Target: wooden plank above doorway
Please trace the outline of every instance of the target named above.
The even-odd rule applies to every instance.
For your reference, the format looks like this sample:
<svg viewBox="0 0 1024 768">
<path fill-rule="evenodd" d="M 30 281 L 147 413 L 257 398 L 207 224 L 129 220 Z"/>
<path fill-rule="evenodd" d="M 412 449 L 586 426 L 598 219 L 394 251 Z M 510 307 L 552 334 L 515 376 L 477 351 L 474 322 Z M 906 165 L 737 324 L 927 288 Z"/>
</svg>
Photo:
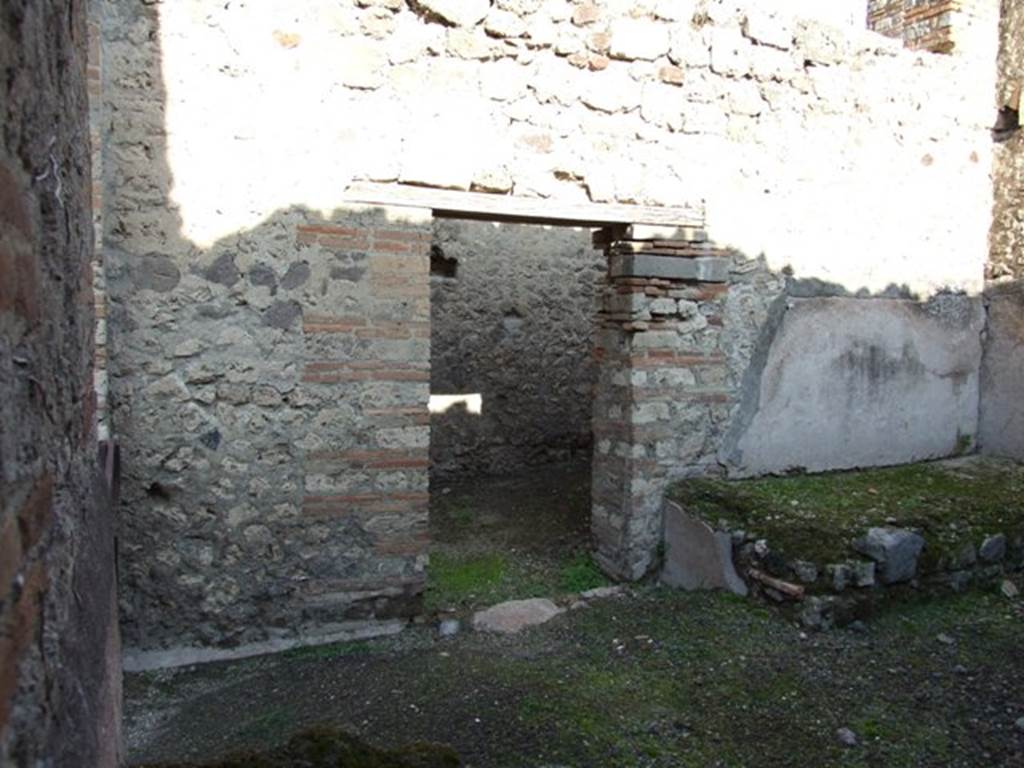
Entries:
<svg viewBox="0 0 1024 768">
<path fill-rule="evenodd" d="M 390 183 L 355 182 L 346 189 L 345 198 L 347 202 L 388 206 L 427 208 L 438 218 L 482 219 L 500 222 L 546 224 L 591 227 L 598 227 L 616 224 L 639 224 L 684 227 L 704 227 L 704 203 L 669 207 L 598 203 L 571 203 L 542 198 L 530 198 L 501 194 L 472 192 Z"/>
</svg>

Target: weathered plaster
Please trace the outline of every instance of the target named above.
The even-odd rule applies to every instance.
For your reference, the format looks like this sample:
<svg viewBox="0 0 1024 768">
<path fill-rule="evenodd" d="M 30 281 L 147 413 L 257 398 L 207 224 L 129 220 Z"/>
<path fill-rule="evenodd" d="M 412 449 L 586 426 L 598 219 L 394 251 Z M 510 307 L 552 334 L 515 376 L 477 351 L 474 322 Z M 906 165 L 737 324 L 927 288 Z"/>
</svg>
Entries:
<svg viewBox="0 0 1024 768">
<path fill-rule="evenodd" d="M 747 476 L 796 470 L 814 471 L 884 465 L 946 456 L 974 448 L 978 432 L 978 375 L 984 314 L 981 300 L 958 296 L 938 297 L 924 306 L 903 300 L 830 298 L 787 300 L 787 309 L 778 325 L 761 368 L 752 364 L 747 385 L 756 387 L 736 414 L 738 426 L 722 449 L 722 458 L 731 475 Z"/>
</svg>

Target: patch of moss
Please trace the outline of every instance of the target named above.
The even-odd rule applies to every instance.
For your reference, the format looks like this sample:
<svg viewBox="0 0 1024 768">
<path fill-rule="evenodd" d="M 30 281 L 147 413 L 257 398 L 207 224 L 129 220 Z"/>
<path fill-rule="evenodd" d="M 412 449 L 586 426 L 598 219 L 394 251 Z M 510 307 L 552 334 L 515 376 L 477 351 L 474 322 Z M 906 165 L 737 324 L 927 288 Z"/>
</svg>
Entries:
<svg viewBox="0 0 1024 768">
<path fill-rule="evenodd" d="M 607 585 L 609 582 L 589 553 L 585 552 L 579 552 L 571 560 L 562 567 L 561 574 L 561 588 L 567 592 L 581 592 Z"/>
<path fill-rule="evenodd" d="M 457 755 L 451 748 L 437 745 L 415 744 L 398 750 L 377 750 L 356 737 L 334 728 L 315 727 L 293 736 L 284 746 L 263 753 L 238 752 L 211 763 L 197 764 L 153 764 L 139 768 L 457 768 L 461 763 Z"/>
<path fill-rule="evenodd" d="M 276 706 L 259 713 L 255 716 L 243 721 L 243 725 L 238 730 L 239 736 L 246 741 L 258 740 L 265 743 L 272 743 L 284 737 L 292 729 L 294 725 L 289 708 L 285 706 Z"/>
<path fill-rule="evenodd" d="M 1024 533 L 1024 468 L 1015 463 L 974 458 L 859 471 L 735 481 L 696 479 L 678 483 L 668 495 L 713 526 L 722 524 L 768 540 L 770 547 L 788 559 L 803 559 L 822 564 L 860 557 L 849 545 L 870 527 L 889 525 L 918 530 L 928 542 L 921 562 L 925 571 L 938 569 L 967 543 L 977 547 L 986 536 L 1002 531 L 1012 537 Z"/>
<path fill-rule="evenodd" d="M 526 554 L 515 558 L 499 552 L 442 552 L 433 552 L 428 572 L 426 607 L 428 611 L 470 609 L 510 600 L 537 597 L 551 597 L 566 593 L 574 593 L 609 584 L 588 552 L 575 551 L 560 559 L 532 558 Z"/>
<path fill-rule="evenodd" d="M 456 529 L 463 529 L 471 526 L 478 517 L 476 508 L 471 498 L 462 496 L 442 497 L 434 506 L 433 513 L 442 518 L 441 524 L 446 523 Z"/>
<path fill-rule="evenodd" d="M 506 575 L 507 564 L 503 556 L 496 553 L 462 556 L 436 553 L 432 555 L 428 571 L 429 577 L 426 599 L 427 609 L 433 609 L 462 606 L 473 602 L 478 598 L 494 593 Z"/>
</svg>

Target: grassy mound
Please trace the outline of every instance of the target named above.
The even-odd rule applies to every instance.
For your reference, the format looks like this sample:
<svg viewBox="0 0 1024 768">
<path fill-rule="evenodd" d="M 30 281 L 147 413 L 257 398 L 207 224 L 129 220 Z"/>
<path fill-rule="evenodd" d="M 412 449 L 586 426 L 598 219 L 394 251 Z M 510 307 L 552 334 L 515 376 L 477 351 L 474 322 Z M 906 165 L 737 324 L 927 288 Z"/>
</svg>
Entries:
<svg viewBox="0 0 1024 768">
<path fill-rule="evenodd" d="M 935 570 L 967 544 L 977 547 L 988 534 L 1004 533 L 1012 539 L 1024 533 L 1024 467 L 1013 462 L 974 458 L 870 470 L 737 481 L 695 479 L 676 484 L 668 495 L 715 527 L 725 520 L 728 529 L 741 529 L 767 540 L 771 548 L 789 559 L 801 559 L 823 564 L 858 557 L 849 544 L 872 526 L 890 525 L 919 531 L 928 544 L 921 560 L 924 570 Z"/>
</svg>

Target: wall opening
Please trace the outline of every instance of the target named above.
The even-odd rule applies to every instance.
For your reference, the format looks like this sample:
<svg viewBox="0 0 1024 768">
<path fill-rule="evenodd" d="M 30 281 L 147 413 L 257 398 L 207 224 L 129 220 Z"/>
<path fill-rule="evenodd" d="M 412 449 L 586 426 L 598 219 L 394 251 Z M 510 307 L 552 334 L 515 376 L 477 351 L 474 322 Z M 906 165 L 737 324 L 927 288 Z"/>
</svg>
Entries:
<svg viewBox="0 0 1024 768">
<path fill-rule="evenodd" d="M 458 262 L 456 258 L 446 255 L 438 242 L 431 245 L 430 256 L 430 273 L 431 279 L 457 279 Z"/>
<path fill-rule="evenodd" d="M 591 410 L 597 374 L 593 351 L 599 293 L 607 263 L 602 252 L 594 249 L 590 229 L 440 218 L 434 221 L 431 264 L 431 392 L 430 523 L 432 547 L 428 581 L 428 609 L 458 609 L 527 595 L 521 590 L 527 582 L 541 594 L 560 589 L 568 571 L 587 571 L 590 545 L 590 464 L 592 444 Z"/>
</svg>

